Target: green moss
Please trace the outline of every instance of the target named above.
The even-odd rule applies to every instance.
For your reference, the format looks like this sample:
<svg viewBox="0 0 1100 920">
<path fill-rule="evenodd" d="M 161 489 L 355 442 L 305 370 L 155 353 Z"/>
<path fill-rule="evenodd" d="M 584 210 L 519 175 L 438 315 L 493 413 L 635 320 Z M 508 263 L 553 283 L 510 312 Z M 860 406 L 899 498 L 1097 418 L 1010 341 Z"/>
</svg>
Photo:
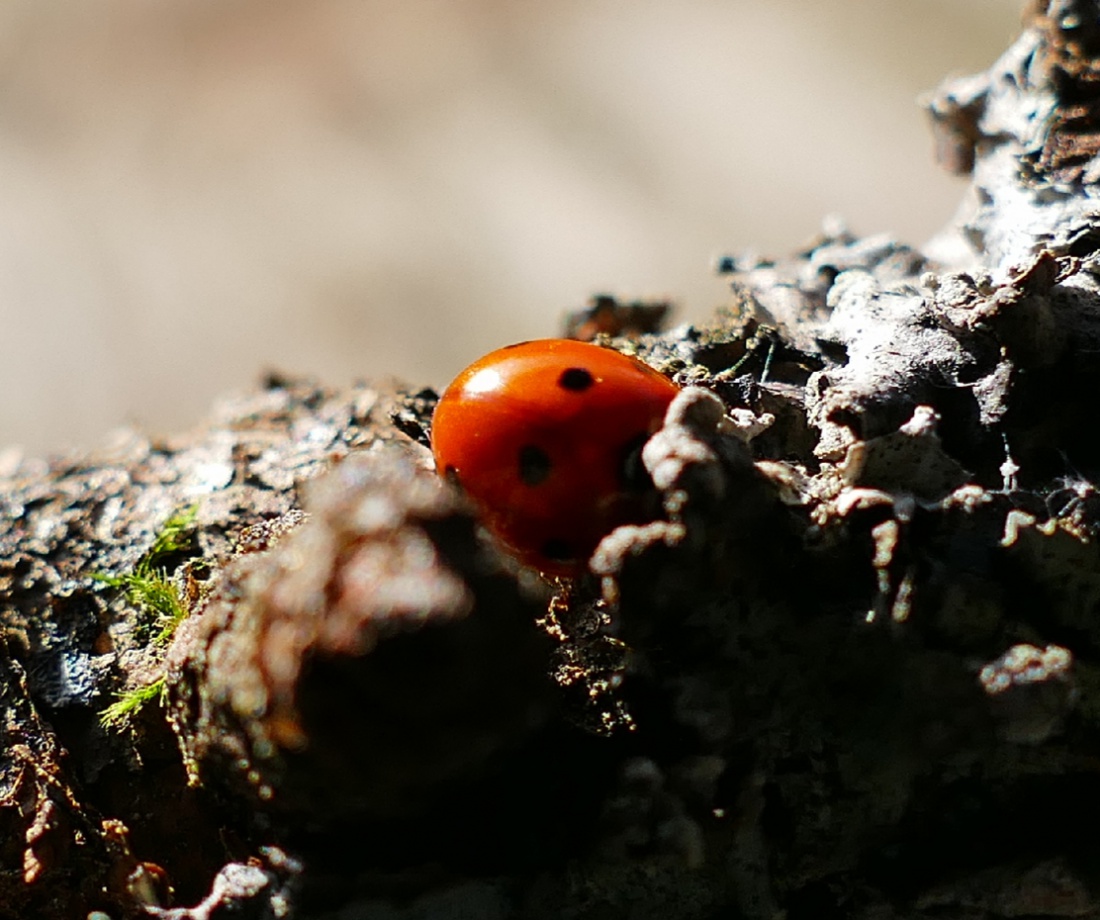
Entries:
<svg viewBox="0 0 1100 920">
<path fill-rule="evenodd" d="M 161 702 L 166 686 L 165 678 L 162 676 L 156 680 L 119 695 L 115 702 L 100 712 L 99 716 L 101 725 L 106 728 L 118 729 L 128 724 L 131 718 L 142 709 L 145 705 L 154 700 Z"/>
<path fill-rule="evenodd" d="M 169 578 L 169 564 L 172 557 L 188 551 L 191 547 L 191 532 L 199 505 L 194 505 L 168 519 L 157 534 L 151 547 L 130 572 L 115 576 L 93 574 L 92 578 L 101 583 L 124 591 L 127 599 L 142 614 L 142 624 L 149 630 L 151 643 L 162 647 L 168 644 L 178 626 L 189 614 L 176 583 Z M 149 702 L 160 697 L 164 690 L 164 676 L 120 695 L 114 702 L 100 713 L 101 725 L 110 728 L 119 728 Z"/>
<path fill-rule="evenodd" d="M 152 572 L 162 568 L 166 557 L 185 551 L 191 544 L 191 532 L 200 506 L 196 503 L 167 520 L 155 538 L 153 545 L 135 568 L 136 572 Z"/>
<path fill-rule="evenodd" d="M 159 628 L 151 640 L 158 645 L 167 644 L 179 623 L 186 618 L 188 611 L 183 603 L 177 586 L 169 579 L 167 564 L 170 557 L 188 551 L 191 542 L 190 535 L 198 509 L 197 503 L 168 519 L 157 534 L 152 546 L 131 571 L 117 576 L 93 575 L 94 579 L 108 586 L 124 590 L 127 598 L 140 612 L 146 615 L 146 622 Z"/>
<path fill-rule="evenodd" d="M 128 600 L 143 614 L 150 625 L 157 627 L 157 631 L 152 637 L 152 643 L 159 645 L 167 644 L 179 623 L 188 615 L 177 588 L 163 573 L 151 574 L 140 574 L 136 571 L 119 576 L 109 577 L 93 576 L 99 581 L 112 587 L 124 589 Z"/>
</svg>

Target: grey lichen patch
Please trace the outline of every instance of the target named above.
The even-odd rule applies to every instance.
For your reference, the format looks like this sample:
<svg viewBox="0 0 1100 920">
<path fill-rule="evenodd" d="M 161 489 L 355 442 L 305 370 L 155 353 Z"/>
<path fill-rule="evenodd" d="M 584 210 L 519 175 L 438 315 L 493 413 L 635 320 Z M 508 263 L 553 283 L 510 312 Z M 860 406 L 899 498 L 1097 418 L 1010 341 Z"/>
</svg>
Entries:
<svg viewBox="0 0 1100 920">
<path fill-rule="evenodd" d="M 972 475 L 944 451 L 937 432 L 940 415 L 927 406 L 917 406 L 912 418 L 894 432 L 851 444 L 838 470 L 847 486 L 874 489 L 891 493 L 908 493 L 917 498 L 932 501 L 942 499 L 970 481 Z"/>
<path fill-rule="evenodd" d="M 1075 256 L 1090 255 L 1095 251 L 1096 212 L 1090 196 L 1080 192 L 1097 181 L 1097 145 L 1090 114 L 1096 102 L 1097 68 L 1093 42 L 1094 6 L 1086 0 L 1056 0 L 1032 5 L 1030 26 L 999 60 L 983 74 L 945 82 L 929 103 L 943 158 L 951 168 L 971 174 L 972 189 L 963 212 L 932 246 L 936 256 L 968 270 L 975 265 L 1000 276 L 1044 249 Z"/>
</svg>

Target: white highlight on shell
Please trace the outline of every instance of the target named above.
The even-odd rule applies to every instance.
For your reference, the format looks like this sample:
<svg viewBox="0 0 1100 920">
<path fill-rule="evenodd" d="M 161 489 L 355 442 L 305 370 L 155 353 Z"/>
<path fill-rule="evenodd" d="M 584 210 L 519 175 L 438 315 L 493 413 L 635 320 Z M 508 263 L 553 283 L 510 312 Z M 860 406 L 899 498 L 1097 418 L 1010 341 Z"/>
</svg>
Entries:
<svg viewBox="0 0 1100 920">
<path fill-rule="evenodd" d="M 502 386 L 502 379 L 499 371 L 491 368 L 484 368 L 475 373 L 465 384 L 463 390 L 468 394 L 481 394 L 495 391 Z"/>
</svg>

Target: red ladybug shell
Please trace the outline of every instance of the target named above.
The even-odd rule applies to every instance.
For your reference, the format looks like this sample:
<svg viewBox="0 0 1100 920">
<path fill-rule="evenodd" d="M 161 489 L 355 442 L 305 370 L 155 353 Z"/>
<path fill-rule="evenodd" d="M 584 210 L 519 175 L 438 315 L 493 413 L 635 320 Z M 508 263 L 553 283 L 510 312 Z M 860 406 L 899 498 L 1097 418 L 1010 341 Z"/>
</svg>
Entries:
<svg viewBox="0 0 1100 920">
<path fill-rule="evenodd" d="M 548 574 L 573 575 L 587 560 L 599 540 L 618 524 L 637 520 L 642 512 L 640 497 L 648 483 L 639 459 L 640 446 L 661 425 L 666 409 L 679 390 L 670 380 L 636 359 L 595 345 L 571 340 L 551 339 L 526 342 L 494 351 L 463 370 L 442 395 L 433 415 L 431 439 L 438 472 L 456 481 L 479 508 L 486 525 L 524 562 Z"/>
</svg>

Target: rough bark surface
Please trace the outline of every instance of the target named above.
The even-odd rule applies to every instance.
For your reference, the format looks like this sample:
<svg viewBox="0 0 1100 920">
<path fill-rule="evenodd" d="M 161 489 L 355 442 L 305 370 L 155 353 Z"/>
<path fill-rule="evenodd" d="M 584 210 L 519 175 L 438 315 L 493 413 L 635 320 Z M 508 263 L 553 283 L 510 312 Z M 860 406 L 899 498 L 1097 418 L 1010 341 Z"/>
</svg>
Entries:
<svg viewBox="0 0 1100 920">
<path fill-rule="evenodd" d="M 685 387 L 641 455 L 662 510 L 656 520 L 609 533 L 578 580 L 549 584 L 501 556 L 460 496 L 434 473 L 426 445 L 435 393 L 371 384 L 340 392 L 275 378 L 256 394 L 226 401 L 197 431 L 158 443 L 134 434 L 99 452 L 46 462 L 3 459 L 0 507 L 0 918 L 569 918 L 1100 918 L 1100 547 L 1100 437 L 1091 419 L 1100 377 L 1100 223 L 1093 197 L 1100 171 L 1100 7 L 1093 1 L 1036 3 L 1018 40 L 986 74 L 945 84 L 930 104 L 944 165 L 972 177 L 959 217 L 923 252 L 886 237 L 858 238 L 836 225 L 790 260 L 725 259 L 734 299 L 709 327 L 657 330 L 666 306 L 599 301 L 569 329 L 638 355 Z M 172 632 L 128 586 L 135 571 L 169 584 L 185 615 Z M 99 716 L 115 697 L 159 682 L 164 693 L 107 726 Z"/>
</svg>

